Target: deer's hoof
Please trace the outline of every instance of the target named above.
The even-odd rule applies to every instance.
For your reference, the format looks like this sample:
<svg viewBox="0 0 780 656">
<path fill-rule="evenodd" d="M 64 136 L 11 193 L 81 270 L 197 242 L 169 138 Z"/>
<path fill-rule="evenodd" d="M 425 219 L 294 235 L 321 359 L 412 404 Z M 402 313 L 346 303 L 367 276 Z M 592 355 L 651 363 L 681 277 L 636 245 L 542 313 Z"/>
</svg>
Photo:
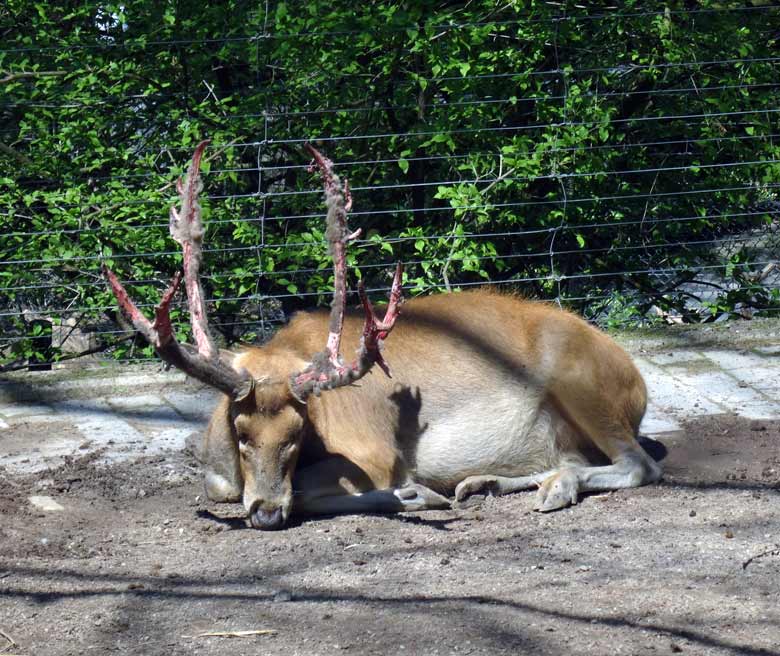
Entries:
<svg viewBox="0 0 780 656">
<path fill-rule="evenodd" d="M 576 474 L 570 470 L 562 470 L 553 474 L 543 481 L 537 493 L 534 509 L 541 512 L 546 512 L 560 509 L 577 503 L 579 487 Z"/>
</svg>

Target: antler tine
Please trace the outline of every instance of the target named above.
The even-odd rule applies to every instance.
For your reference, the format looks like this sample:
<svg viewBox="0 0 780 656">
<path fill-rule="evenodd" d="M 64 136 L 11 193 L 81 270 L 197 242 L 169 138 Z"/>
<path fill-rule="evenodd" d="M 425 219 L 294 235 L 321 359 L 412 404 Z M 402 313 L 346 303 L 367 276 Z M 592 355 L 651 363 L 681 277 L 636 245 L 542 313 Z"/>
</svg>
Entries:
<svg viewBox="0 0 780 656">
<path fill-rule="evenodd" d="M 290 386 L 294 394 L 303 401 L 312 393 L 318 396 L 321 391 L 350 384 L 365 375 L 376 362 L 389 377 L 390 371 L 381 354 L 382 342 L 395 324 L 402 298 L 401 282 L 403 265 L 398 264 L 385 317 L 381 322 L 376 316 L 361 281 L 359 291 L 366 316 L 360 347 L 355 360 L 349 365 L 345 365 L 339 353 L 346 299 L 346 245 L 361 235 L 361 228 L 351 233 L 347 225 L 347 215 L 352 206 L 352 199 L 347 180 L 342 184 L 339 178 L 333 171 L 333 163 L 308 143 L 304 145 L 315 159 L 310 170 L 316 166 L 321 173 L 325 193 L 327 210 L 326 221 L 326 236 L 333 261 L 334 275 L 334 292 L 329 323 L 329 333 L 325 350 L 316 354 L 307 368 L 291 377 Z"/>
<path fill-rule="evenodd" d="M 403 265 L 400 261 L 397 265 L 384 318 L 380 321 L 376 315 L 373 307 L 366 294 L 362 279 L 358 284 L 358 290 L 365 313 L 365 320 L 363 333 L 356 360 L 359 379 L 376 363 L 388 377 L 392 377 L 389 367 L 382 355 L 382 343 L 392 329 L 400 312 L 400 305 L 403 301 L 402 292 L 402 283 Z"/>
<path fill-rule="evenodd" d="M 326 237 L 333 262 L 334 272 L 334 290 L 329 325 L 329 333 L 326 348 L 329 362 L 335 367 L 341 366 L 339 353 L 346 299 L 346 247 L 349 242 L 360 237 L 361 229 L 351 233 L 347 226 L 347 214 L 349 210 L 347 204 L 352 205 L 347 183 L 342 187 L 340 179 L 333 171 L 333 162 L 307 143 L 305 147 L 311 154 L 322 175 L 327 207 L 326 224 Z"/>
<path fill-rule="evenodd" d="M 174 239 L 181 244 L 183 252 L 184 270 L 176 273 L 168 289 L 155 309 L 155 319 L 151 323 L 133 302 L 117 277 L 107 266 L 102 268 L 121 309 L 135 327 L 153 346 L 163 360 L 199 380 L 235 398 L 242 396 L 252 381 L 247 372 L 238 372 L 220 360 L 218 351 L 209 332 L 203 292 L 199 280 L 199 269 L 202 258 L 203 229 L 198 195 L 202 188 L 200 177 L 200 164 L 203 153 L 209 141 L 204 139 L 196 148 L 184 182 L 178 181 L 177 187 L 182 203 L 179 211 L 172 207 L 170 213 L 170 232 Z M 197 344 L 197 350 L 176 341 L 170 319 L 170 305 L 183 277 L 187 291 L 193 334 Z"/>
<path fill-rule="evenodd" d="M 181 200 L 181 208 L 178 212 L 173 205 L 170 209 L 170 235 L 182 246 L 184 279 L 186 288 L 193 336 L 196 342 L 198 351 L 203 357 L 209 360 L 218 359 L 219 355 L 209 331 L 203 292 L 199 277 L 199 271 L 202 258 L 202 243 L 204 232 L 201 217 L 201 209 L 198 197 L 202 187 L 200 175 L 200 165 L 203 153 L 210 140 L 203 140 L 195 149 L 184 183 L 177 181 L 177 187 Z"/>
</svg>

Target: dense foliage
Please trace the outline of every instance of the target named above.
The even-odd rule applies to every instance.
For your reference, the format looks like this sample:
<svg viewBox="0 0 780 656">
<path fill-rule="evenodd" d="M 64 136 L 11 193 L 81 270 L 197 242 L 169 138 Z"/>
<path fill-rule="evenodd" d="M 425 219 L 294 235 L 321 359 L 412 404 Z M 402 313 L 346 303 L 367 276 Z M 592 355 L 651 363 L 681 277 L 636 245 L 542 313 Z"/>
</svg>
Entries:
<svg viewBox="0 0 780 656">
<path fill-rule="evenodd" d="M 105 2 L 8 0 L 0 10 L 0 319 L 5 337 L 0 355 L 8 362 L 33 355 L 53 316 L 98 324 L 116 315 L 98 268 L 106 260 L 130 282 L 133 296 L 151 305 L 181 258 L 167 232 L 167 208 L 176 196 L 173 184 L 200 138 L 213 139 L 205 169 L 207 233 L 206 281 L 216 324 L 227 342 L 254 337 L 284 311 L 325 300 L 331 274 L 323 242 L 321 196 L 300 145 L 313 138 L 353 183 L 355 200 L 353 227 L 363 226 L 365 238 L 350 255 L 372 287 L 386 287 L 391 261 L 408 261 L 407 286 L 416 293 L 492 281 L 521 281 L 526 293 L 569 302 L 606 322 L 672 315 L 695 321 L 779 306 L 778 288 L 760 273 L 777 256 L 776 189 L 780 180 L 778 135 L 780 10 L 762 3 L 624 2 L 564 10 L 564 3 L 526 1 L 270 2 L 195 3 L 187 0 Z M 711 291 L 695 303 L 690 296 L 703 288 Z"/>
</svg>

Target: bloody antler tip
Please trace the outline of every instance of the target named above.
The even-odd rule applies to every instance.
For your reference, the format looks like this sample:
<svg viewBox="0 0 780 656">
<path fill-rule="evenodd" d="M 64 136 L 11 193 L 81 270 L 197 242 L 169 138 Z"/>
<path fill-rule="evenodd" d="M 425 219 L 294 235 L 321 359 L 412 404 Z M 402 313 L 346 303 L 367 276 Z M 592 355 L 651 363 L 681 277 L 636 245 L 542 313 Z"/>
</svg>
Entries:
<svg viewBox="0 0 780 656">
<path fill-rule="evenodd" d="M 320 152 L 314 147 L 312 143 L 307 141 L 308 142 L 305 142 L 303 146 L 313 157 L 322 156 Z"/>
<path fill-rule="evenodd" d="M 312 172 L 315 166 L 320 169 L 321 173 L 323 174 L 325 183 L 327 184 L 332 175 L 333 162 L 313 146 L 310 142 L 305 142 L 304 147 L 309 153 L 313 157 L 314 161 L 309 167 Z"/>
<path fill-rule="evenodd" d="M 101 269 L 102 273 L 109 283 L 112 289 L 122 288 L 121 284 L 111 268 L 110 269 L 106 263 L 101 263 Z"/>
<path fill-rule="evenodd" d="M 197 145 L 194 151 L 192 158 L 192 162 L 191 166 L 196 176 L 199 169 L 202 157 L 203 154 L 207 146 L 211 143 L 211 139 L 204 139 Z"/>
</svg>

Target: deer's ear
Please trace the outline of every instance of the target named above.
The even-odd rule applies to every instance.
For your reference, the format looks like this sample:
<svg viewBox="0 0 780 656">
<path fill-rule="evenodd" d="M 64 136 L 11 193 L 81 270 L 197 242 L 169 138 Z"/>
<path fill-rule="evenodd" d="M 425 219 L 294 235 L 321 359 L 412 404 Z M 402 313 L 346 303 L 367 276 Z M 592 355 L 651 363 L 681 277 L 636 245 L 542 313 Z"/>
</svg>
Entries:
<svg viewBox="0 0 780 656">
<path fill-rule="evenodd" d="M 198 456 L 204 467 L 205 475 L 204 480 L 206 493 L 209 499 L 216 502 L 240 502 L 243 495 L 244 480 L 241 471 L 237 439 L 230 415 L 230 399 L 224 398 L 215 410 L 207 429 Z"/>
<path fill-rule="evenodd" d="M 234 395 L 234 400 L 239 403 L 248 399 L 255 389 L 255 382 L 254 378 L 247 376 L 242 383 L 242 384 L 236 391 Z"/>
</svg>

